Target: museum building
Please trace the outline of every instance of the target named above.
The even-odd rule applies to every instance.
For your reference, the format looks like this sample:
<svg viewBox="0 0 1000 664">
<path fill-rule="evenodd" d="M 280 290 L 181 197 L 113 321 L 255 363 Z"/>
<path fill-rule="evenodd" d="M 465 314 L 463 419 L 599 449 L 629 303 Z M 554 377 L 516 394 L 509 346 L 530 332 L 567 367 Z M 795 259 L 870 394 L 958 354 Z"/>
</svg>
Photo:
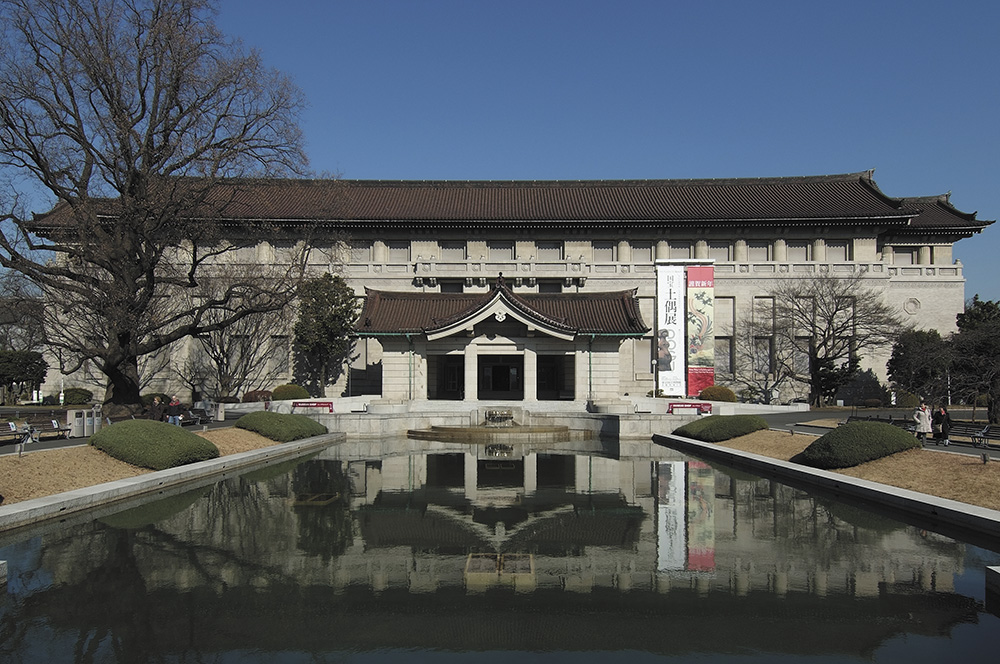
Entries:
<svg viewBox="0 0 1000 664">
<path fill-rule="evenodd" d="M 323 234 L 349 246 L 329 268 L 339 270 L 366 304 L 357 324 L 358 347 L 349 382 L 330 391 L 377 394 L 386 399 L 603 400 L 668 387 L 666 393 L 691 394 L 703 384 L 724 383 L 733 371 L 733 334 L 742 316 L 769 298 L 778 283 L 821 275 L 860 275 L 918 328 L 952 331 L 965 299 L 962 265 L 952 258 L 953 243 L 981 232 L 989 223 L 952 207 L 948 195 L 897 199 L 883 194 L 869 171 L 842 175 L 737 179 L 590 181 L 421 181 L 265 180 L 227 184 L 240 217 L 308 226 L 321 246 Z M 673 363 L 680 373 L 672 379 L 657 374 L 657 332 L 670 324 L 664 314 L 680 306 L 678 345 L 685 347 Z M 664 294 L 664 272 L 680 278 L 677 299 Z M 885 357 L 870 357 L 863 362 L 884 376 Z M 691 310 L 695 301 L 711 303 L 702 316 Z M 692 364 L 699 364 L 709 376 L 694 377 Z M 699 333 L 702 361 L 691 350 Z M 691 274 L 707 268 L 695 285 Z"/>
<path fill-rule="evenodd" d="M 734 374 L 733 337 L 741 320 L 770 299 L 780 283 L 822 276 L 860 276 L 917 328 L 951 332 L 965 301 L 963 266 L 953 258 L 953 243 L 981 232 L 990 223 L 952 207 L 948 194 L 905 199 L 886 196 L 868 171 L 841 175 L 730 179 L 554 181 L 400 181 L 280 179 L 224 180 L 217 186 L 219 199 L 227 201 L 217 222 L 236 229 L 243 223 L 267 222 L 284 228 L 284 239 L 261 243 L 243 258 L 248 263 L 280 262 L 293 237 L 306 237 L 313 247 L 310 270 L 339 272 L 365 302 L 356 326 L 357 344 L 350 370 L 328 395 L 370 394 L 388 400 L 602 401 L 663 390 L 667 395 L 691 395 L 706 384 L 725 384 Z M 862 357 L 863 364 L 884 377 L 886 357 Z M 673 353 L 667 369 L 661 361 L 665 342 Z M 784 402 L 800 394 L 774 395 Z"/>
</svg>

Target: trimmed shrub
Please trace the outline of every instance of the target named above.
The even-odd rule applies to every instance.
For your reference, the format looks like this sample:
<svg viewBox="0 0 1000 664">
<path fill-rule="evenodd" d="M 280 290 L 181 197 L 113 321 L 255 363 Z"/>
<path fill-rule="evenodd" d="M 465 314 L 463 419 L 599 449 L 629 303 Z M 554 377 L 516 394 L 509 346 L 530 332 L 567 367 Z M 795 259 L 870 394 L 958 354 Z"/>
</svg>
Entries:
<svg viewBox="0 0 1000 664">
<path fill-rule="evenodd" d="M 698 398 L 704 400 L 713 401 L 728 402 L 737 403 L 737 396 L 730 388 L 719 385 L 713 385 L 705 388 L 699 393 Z"/>
<path fill-rule="evenodd" d="M 125 420 L 103 428 L 89 439 L 91 445 L 117 459 L 133 465 L 156 470 L 161 470 L 219 457 L 219 449 L 207 440 L 175 425 L 149 420 Z"/>
<path fill-rule="evenodd" d="M 842 425 L 819 438 L 790 460 L 796 463 L 822 469 L 847 468 L 920 446 L 919 441 L 910 433 L 896 426 L 880 422 L 859 422 Z"/>
<path fill-rule="evenodd" d="M 767 429 L 768 425 L 764 419 L 755 415 L 714 415 L 695 420 L 677 429 L 673 432 L 678 435 L 706 442 L 718 442 L 749 434 L 755 431 Z"/>
<path fill-rule="evenodd" d="M 243 396 L 241 401 L 244 403 L 271 401 L 272 399 L 272 392 L 265 390 L 247 391 Z"/>
<path fill-rule="evenodd" d="M 269 439 L 281 442 L 288 442 L 327 433 L 326 427 L 304 415 L 274 413 L 267 411 L 258 411 L 242 416 L 235 422 L 234 426 L 257 433 Z"/>
<path fill-rule="evenodd" d="M 93 392 L 84 388 L 73 387 L 64 389 L 63 397 L 64 403 L 66 405 L 89 405 L 93 399 Z"/>
<path fill-rule="evenodd" d="M 275 387 L 272 393 L 273 399 L 278 401 L 285 400 L 306 399 L 311 396 L 305 388 L 294 384 L 286 384 Z"/>
<path fill-rule="evenodd" d="M 229 404 L 233 404 L 240 403 L 240 399 L 236 397 L 232 396 L 226 396 L 222 397 L 215 398 L 215 403 Z"/>
<path fill-rule="evenodd" d="M 914 408 L 919 405 L 920 398 L 916 395 L 909 392 L 900 390 L 896 392 L 895 406 L 901 408 Z"/>
<path fill-rule="evenodd" d="M 136 530 L 161 521 L 185 510 L 209 493 L 211 487 L 201 487 L 176 495 L 148 503 L 105 517 L 98 520 L 115 528 L 127 530 Z"/>
</svg>

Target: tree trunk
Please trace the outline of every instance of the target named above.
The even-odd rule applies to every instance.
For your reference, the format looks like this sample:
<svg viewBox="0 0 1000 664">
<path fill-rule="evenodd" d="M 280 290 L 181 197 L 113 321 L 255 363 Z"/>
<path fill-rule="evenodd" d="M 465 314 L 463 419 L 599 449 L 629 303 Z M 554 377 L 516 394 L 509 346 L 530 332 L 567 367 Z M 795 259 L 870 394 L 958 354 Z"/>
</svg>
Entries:
<svg viewBox="0 0 1000 664">
<path fill-rule="evenodd" d="M 104 370 L 108 378 L 108 382 L 105 394 L 104 403 L 118 405 L 137 405 L 141 404 L 140 388 L 138 372 L 138 360 L 134 357 L 124 359 L 113 365 L 109 363 Z"/>
</svg>

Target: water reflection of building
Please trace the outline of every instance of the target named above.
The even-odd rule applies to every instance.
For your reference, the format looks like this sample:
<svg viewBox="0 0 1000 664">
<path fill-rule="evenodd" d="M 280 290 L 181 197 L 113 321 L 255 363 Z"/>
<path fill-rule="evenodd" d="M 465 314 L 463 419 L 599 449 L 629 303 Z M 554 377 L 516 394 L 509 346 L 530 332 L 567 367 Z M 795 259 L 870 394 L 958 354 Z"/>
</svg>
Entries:
<svg viewBox="0 0 1000 664">
<path fill-rule="evenodd" d="M 148 588 L 196 588 L 206 584 L 266 586 L 281 582 L 345 589 L 364 586 L 379 593 L 393 588 L 418 593 L 460 586 L 471 592 L 494 586 L 509 586 L 519 591 L 554 590 L 588 593 L 597 590 L 743 594 L 874 596 L 895 589 L 948 592 L 962 564 L 962 545 L 762 479 L 722 472 L 651 444 L 620 444 L 602 453 L 591 443 L 563 443 L 544 449 L 513 449 L 510 456 L 488 456 L 484 447 L 408 441 L 409 451 L 401 454 L 395 443 L 358 442 L 332 449 L 289 474 L 260 483 L 242 481 L 215 487 L 194 506 L 135 533 L 133 544 L 144 549 L 135 562 Z M 75 539 L 45 547 L 45 562 L 59 577 L 78 578 L 118 545 L 105 527 L 90 526 L 86 550 L 77 549 Z M 205 558 L 199 566 L 186 564 L 192 555 Z M 396 450 L 393 456 L 383 456 L 382 445 Z"/>
<path fill-rule="evenodd" d="M 626 648 L 666 653 L 703 652 L 724 624 L 727 647 L 779 652 L 868 654 L 898 633 L 938 635 L 978 618 L 975 600 L 953 592 L 954 577 L 963 570 L 964 545 L 761 479 L 719 471 L 652 444 L 573 442 L 532 449 L 513 446 L 508 456 L 486 453 L 486 447 L 409 441 L 370 441 L 341 445 L 292 469 L 272 468 L 71 529 L 52 529 L 38 540 L 36 567 L 19 576 L 3 616 L 13 631 L 1 643 L 41 643 L 60 630 L 82 650 L 109 634 L 134 650 L 132 661 L 152 661 L 156 652 L 215 652 L 253 648 L 313 651 L 396 647 L 476 650 L 509 648 L 513 642 L 542 651 Z"/>
<path fill-rule="evenodd" d="M 344 587 L 359 583 L 380 590 L 398 586 L 420 592 L 464 584 L 469 591 L 489 584 L 482 574 L 469 581 L 468 556 L 493 556 L 494 584 L 529 590 L 547 587 L 586 593 L 599 588 L 664 592 L 687 588 L 702 592 L 767 592 L 782 596 L 790 593 L 872 595 L 899 586 L 938 591 L 951 591 L 953 575 L 961 571 L 962 547 L 948 540 L 929 542 L 916 531 L 858 510 L 826 504 L 802 492 L 765 480 L 724 474 L 702 463 L 678 459 L 659 447 L 623 445 L 614 458 L 594 453 L 573 454 L 571 449 L 521 450 L 507 458 L 484 458 L 482 448 L 423 451 L 378 459 L 343 459 L 351 479 L 354 540 L 337 562 L 336 583 Z M 531 554 L 534 578 L 505 578 L 504 555 Z"/>
</svg>

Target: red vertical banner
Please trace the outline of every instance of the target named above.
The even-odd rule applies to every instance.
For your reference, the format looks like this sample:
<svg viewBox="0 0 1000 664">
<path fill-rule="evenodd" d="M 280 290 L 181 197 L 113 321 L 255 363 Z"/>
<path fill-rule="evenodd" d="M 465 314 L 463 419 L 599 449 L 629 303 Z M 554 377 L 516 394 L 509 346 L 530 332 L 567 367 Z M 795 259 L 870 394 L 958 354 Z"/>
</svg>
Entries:
<svg viewBox="0 0 1000 664">
<path fill-rule="evenodd" d="M 714 266 L 691 266 L 687 268 L 687 370 L 688 374 L 687 387 L 687 396 L 697 396 L 703 388 L 714 385 Z"/>
<path fill-rule="evenodd" d="M 715 567 L 715 524 L 714 517 L 715 483 L 714 471 L 709 465 L 698 461 L 688 461 L 687 466 L 687 557 L 686 566 L 689 571 L 713 571 Z"/>
</svg>

